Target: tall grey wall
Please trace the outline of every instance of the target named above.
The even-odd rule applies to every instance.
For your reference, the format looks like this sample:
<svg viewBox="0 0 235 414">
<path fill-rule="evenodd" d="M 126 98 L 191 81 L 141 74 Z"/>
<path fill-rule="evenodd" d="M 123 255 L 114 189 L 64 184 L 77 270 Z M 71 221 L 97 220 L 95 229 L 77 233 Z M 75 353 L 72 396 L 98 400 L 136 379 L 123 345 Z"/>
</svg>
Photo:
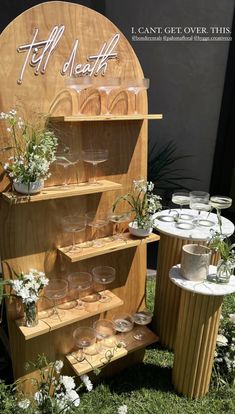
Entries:
<svg viewBox="0 0 235 414">
<path fill-rule="evenodd" d="M 158 27 L 177 26 L 181 27 L 198 26 L 214 27 L 219 26 L 230 27 L 232 23 L 234 4 L 234 0 L 110 0 L 106 0 L 106 16 L 117 25 L 128 39 L 138 56 L 146 77 L 150 77 L 151 85 L 149 91 L 149 113 L 164 113 L 164 120 L 159 122 L 153 120 L 149 124 L 149 132 L 150 144 L 156 141 L 159 148 L 172 139 L 177 145 L 177 155 L 188 154 L 193 156 L 174 163 L 174 167 L 183 168 L 182 175 L 196 178 L 200 181 L 188 180 L 182 180 L 182 186 L 186 185 L 194 189 L 208 190 L 210 181 L 217 129 L 229 46 L 229 42 L 200 42 L 132 41 L 132 27 Z"/>
</svg>

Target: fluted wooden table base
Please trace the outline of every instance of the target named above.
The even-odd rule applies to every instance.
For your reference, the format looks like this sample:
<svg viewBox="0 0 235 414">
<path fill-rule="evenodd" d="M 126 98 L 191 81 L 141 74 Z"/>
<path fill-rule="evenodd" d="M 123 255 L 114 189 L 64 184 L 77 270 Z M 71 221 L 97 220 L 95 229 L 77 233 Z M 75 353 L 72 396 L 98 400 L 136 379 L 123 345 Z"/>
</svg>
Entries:
<svg viewBox="0 0 235 414">
<path fill-rule="evenodd" d="M 161 345 L 171 350 L 174 349 L 174 345 L 176 333 L 176 329 L 178 317 L 181 289 L 169 281 L 169 272 L 171 267 L 181 262 L 181 254 L 183 245 L 188 244 L 206 244 L 206 241 L 194 241 L 191 239 L 184 239 L 167 235 L 161 233 L 161 236 L 159 244 L 157 271 L 157 278 L 153 324 L 154 329 L 159 336 Z M 215 256 L 212 260 L 212 264 L 216 263 L 218 259 Z"/>
<path fill-rule="evenodd" d="M 176 338 L 174 353 L 174 361 L 172 379 L 176 391 L 190 398 L 199 398 L 203 396 L 208 392 L 214 356 L 214 354 L 223 298 L 223 296 L 209 296 L 197 294 L 182 289 L 181 295 Z"/>
</svg>

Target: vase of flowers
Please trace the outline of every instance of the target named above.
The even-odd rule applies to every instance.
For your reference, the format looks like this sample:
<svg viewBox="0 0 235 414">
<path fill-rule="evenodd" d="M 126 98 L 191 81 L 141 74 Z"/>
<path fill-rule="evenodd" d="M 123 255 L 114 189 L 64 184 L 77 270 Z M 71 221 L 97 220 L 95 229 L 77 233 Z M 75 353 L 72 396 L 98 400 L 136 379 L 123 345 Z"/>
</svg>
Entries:
<svg viewBox="0 0 235 414">
<path fill-rule="evenodd" d="M 129 229 L 130 233 L 138 237 L 147 237 L 153 230 L 154 226 L 154 219 L 153 215 L 162 208 L 161 201 L 160 203 L 161 197 L 160 196 L 153 194 L 154 184 L 150 182 L 143 180 L 133 180 L 133 192 L 130 192 L 123 196 L 117 198 L 113 205 L 113 212 L 121 201 L 127 202 L 131 208 L 131 210 L 134 214 L 134 220 L 128 224 Z"/>
<path fill-rule="evenodd" d="M 220 254 L 220 260 L 218 261 L 216 273 L 216 283 L 229 283 L 230 277 L 233 273 L 233 270 L 235 266 L 235 254 L 234 250 L 235 244 L 231 244 L 230 240 L 219 232 L 213 231 L 211 237 L 209 241 L 209 247 Z"/>
<path fill-rule="evenodd" d="M 30 327 L 36 326 L 38 323 L 37 302 L 39 298 L 39 295 L 42 289 L 48 284 L 49 280 L 45 276 L 45 272 L 40 272 L 35 269 L 30 269 L 27 274 L 22 273 L 18 275 L 17 279 L 11 280 L 9 282 L 13 289 L 16 296 L 21 298 L 23 303 L 24 309 L 24 322 L 25 326 Z"/>
<path fill-rule="evenodd" d="M 56 159 L 55 155 L 58 142 L 53 131 L 49 130 L 44 123 L 44 125 L 33 125 L 28 123 L 20 117 L 14 108 L 7 113 L 2 112 L 0 115 L 0 119 L 5 120 L 8 126 L 7 131 L 10 141 L 10 145 L 2 150 L 11 150 L 12 154 L 3 166 L 4 169 L 13 183 L 13 186 L 16 191 L 23 194 L 34 194 L 40 192 L 44 185 L 44 182 L 50 175 L 49 169 L 52 162 Z"/>
</svg>

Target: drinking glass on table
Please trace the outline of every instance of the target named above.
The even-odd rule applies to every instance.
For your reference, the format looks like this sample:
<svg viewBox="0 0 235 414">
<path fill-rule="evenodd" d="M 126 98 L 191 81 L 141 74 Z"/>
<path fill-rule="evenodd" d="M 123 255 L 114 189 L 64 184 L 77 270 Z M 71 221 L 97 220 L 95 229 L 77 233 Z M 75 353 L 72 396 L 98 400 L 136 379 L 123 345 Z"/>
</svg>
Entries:
<svg viewBox="0 0 235 414">
<path fill-rule="evenodd" d="M 53 302 L 54 308 L 54 315 L 60 319 L 64 316 L 64 311 L 59 310 L 60 306 L 59 303 L 61 299 L 65 298 L 68 292 L 68 283 L 66 280 L 60 279 L 50 279 L 48 285 L 44 287 L 45 296 Z M 63 310 L 63 306 L 62 304 L 62 308 Z"/>
<path fill-rule="evenodd" d="M 137 102 L 138 94 L 142 91 L 148 89 L 149 87 L 150 80 L 146 78 L 142 78 L 144 79 L 127 79 L 123 81 L 123 85 L 124 85 L 126 90 L 127 90 L 134 93 L 134 99 L 135 97 L 134 106 L 134 114 L 138 114 L 137 106 Z"/>
<path fill-rule="evenodd" d="M 224 196 L 217 195 L 209 197 L 211 198 L 209 202 L 212 207 L 216 209 L 217 215 L 218 224 L 220 233 L 222 233 L 222 229 L 221 210 L 223 209 L 225 209 L 229 208 L 232 204 L 232 200 L 230 197 Z"/>
<path fill-rule="evenodd" d="M 194 221 L 195 225 L 200 225 L 200 215 L 201 211 L 205 211 L 209 212 L 211 209 L 211 207 L 209 203 L 209 193 L 202 191 L 194 191 L 190 192 L 190 208 L 197 211 L 198 212 L 198 216 Z M 205 223 L 201 225 L 205 225 L 206 220 L 203 219 L 201 220 Z M 211 224 L 212 222 L 208 220 L 209 226 L 214 224 Z"/>
<path fill-rule="evenodd" d="M 190 204 L 190 199 L 189 192 L 183 191 L 177 191 L 172 194 L 172 202 L 175 204 L 180 206 L 180 211 L 179 218 L 185 220 L 191 220 L 192 218 L 193 217 L 189 214 L 182 213 L 182 207 Z"/>
<path fill-rule="evenodd" d="M 90 273 L 86 272 L 73 272 L 68 275 L 69 288 L 71 292 L 71 293 L 78 292 L 79 296 L 81 291 L 82 292 L 90 288 L 92 284 L 92 276 Z M 80 299 L 78 297 L 78 300 L 74 300 L 75 304 L 74 308 L 75 307 L 76 307 L 81 310 L 82 309 L 84 309 L 84 302 Z"/>
<path fill-rule="evenodd" d="M 89 88 L 92 86 L 91 78 L 87 76 L 85 77 L 73 76 L 65 79 L 65 86 L 76 91 L 78 95 L 80 94 L 82 90 Z M 78 113 L 80 116 L 82 112 L 82 108 L 78 108 Z"/>
<path fill-rule="evenodd" d="M 101 247 L 105 244 L 104 243 L 101 238 L 100 240 L 98 237 L 99 235 L 99 231 L 108 224 L 109 220 L 107 214 L 100 214 L 99 217 L 96 217 L 96 212 L 88 212 L 86 216 L 87 220 L 87 225 L 95 230 L 94 238 L 92 241 L 92 245 L 96 247 Z M 90 241 L 89 246 L 91 243 Z"/>
<path fill-rule="evenodd" d="M 109 219 L 115 226 L 114 230 L 114 234 L 110 237 L 112 241 L 113 240 L 125 240 L 123 233 L 123 230 L 121 230 L 121 225 L 130 221 L 131 216 L 131 212 L 129 211 L 120 213 L 112 212 L 109 215 Z"/>
<path fill-rule="evenodd" d="M 108 266 L 104 266 L 100 265 L 101 266 L 97 266 L 92 269 L 93 280 L 97 283 L 102 286 L 102 289 L 104 289 L 104 286 L 110 284 L 115 280 L 116 276 L 116 269 L 112 267 Z M 103 292 L 102 291 L 100 301 L 105 303 L 109 302 L 113 299 L 107 293 Z"/>
<path fill-rule="evenodd" d="M 63 180 L 62 185 L 64 190 L 65 189 L 66 190 L 70 188 L 67 181 L 68 181 L 68 175 L 67 177 L 68 172 L 67 171 L 69 167 L 76 166 L 76 165 L 79 161 L 79 154 L 75 152 L 76 153 L 69 152 L 67 153 L 63 151 L 61 152 L 57 152 L 56 155 L 56 159 L 55 161 L 56 165 L 61 166 L 63 169 L 63 175 L 62 173 Z M 76 175 L 77 177 L 77 172 Z"/>
<path fill-rule="evenodd" d="M 119 337 L 120 341 L 119 341 L 125 348 L 128 344 L 130 339 L 128 335 L 129 332 L 133 330 L 134 324 L 134 319 L 131 314 L 125 313 L 121 313 L 113 316 L 112 320 L 114 325 L 115 330 L 120 333 Z"/>
<path fill-rule="evenodd" d="M 69 215 L 62 218 L 62 223 L 63 231 L 68 233 L 72 233 L 73 236 L 72 245 L 69 249 L 69 251 L 73 252 L 77 252 L 82 251 L 82 248 L 76 245 L 75 238 L 76 233 L 79 233 L 85 230 L 87 223 L 87 219 L 86 215 L 72 214 L 73 215 Z"/>
<path fill-rule="evenodd" d="M 149 324 L 152 320 L 153 313 L 146 309 L 145 310 L 137 312 L 134 314 L 133 315 L 134 321 L 136 325 L 139 325 L 139 328 L 134 330 L 133 335 L 134 339 L 141 341 L 142 341 L 145 339 L 146 335 L 146 331 L 147 330 L 143 329 L 143 326 Z"/>
<path fill-rule="evenodd" d="M 112 321 L 105 319 L 100 319 L 95 322 L 94 321 L 93 328 L 95 329 L 96 337 L 100 344 L 100 349 L 98 350 L 102 351 L 106 349 L 107 348 L 112 347 L 116 345 L 115 335 L 116 331 L 112 322 Z"/>
</svg>

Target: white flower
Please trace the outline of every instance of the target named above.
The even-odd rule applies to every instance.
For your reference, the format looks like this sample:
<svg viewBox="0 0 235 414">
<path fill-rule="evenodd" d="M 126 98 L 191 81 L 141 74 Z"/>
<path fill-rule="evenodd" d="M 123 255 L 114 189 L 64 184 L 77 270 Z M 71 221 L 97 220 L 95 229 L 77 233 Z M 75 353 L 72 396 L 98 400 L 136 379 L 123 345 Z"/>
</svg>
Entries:
<svg viewBox="0 0 235 414">
<path fill-rule="evenodd" d="M 58 361 L 55 361 L 54 367 L 56 372 L 59 374 L 61 370 L 62 369 L 64 364 L 63 363 L 61 360 L 56 360 Z"/>
<path fill-rule="evenodd" d="M 70 390 L 66 395 L 67 398 L 68 396 L 68 399 L 72 402 L 75 407 L 78 407 L 80 404 L 80 398 L 78 394 L 75 390 Z"/>
<path fill-rule="evenodd" d="M 5 163 L 3 168 L 5 169 L 3 170 L 7 170 L 9 166 L 9 163 Z"/>
<path fill-rule="evenodd" d="M 118 409 L 117 414 L 126 414 L 128 412 L 128 408 L 127 405 L 121 405 L 123 406 L 119 406 Z"/>
<path fill-rule="evenodd" d="M 18 403 L 18 405 L 21 409 L 26 410 L 28 408 L 30 404 L 30 400 L 26 399 L 22 400 Z"/>
<path fill-rule="evenodd" d="M 233 314 L 229 314 L 229 318 L 231 323 L 234 324 L 235 324 L 235 313 Z"/>
<path fill-rule="evenodd" d="M 218 346 L 226 346 L 228 344 L 228 340 L 224 335 L 220 334 L 218 334 L 217 337 L 217 341 L 216 341 Z"/>
<path fill-rule="evenodd" d="M 75 383 L 73 378 L 69 376 L 62 376 L 64 375 L 60 376 L 60 383 L 63 384 L 67 392 L 68 392 L 75 388 Z"/>
<path fill-rule="evenodd" d="M 37 391 L 34 395 L 34 398 L 37 403 L 40 404 L 43 402 L 43 396 L 41 391 Z"/>
<path fill-rule="evenodd" d="M 84 384 L 88 392 L 89 390 L 89 392 L 93 389 L 93 385 L 88 376 L 89 375 L 84 374 L 86 375 L 83 375 L 80 377 Z"/>
</svg>

